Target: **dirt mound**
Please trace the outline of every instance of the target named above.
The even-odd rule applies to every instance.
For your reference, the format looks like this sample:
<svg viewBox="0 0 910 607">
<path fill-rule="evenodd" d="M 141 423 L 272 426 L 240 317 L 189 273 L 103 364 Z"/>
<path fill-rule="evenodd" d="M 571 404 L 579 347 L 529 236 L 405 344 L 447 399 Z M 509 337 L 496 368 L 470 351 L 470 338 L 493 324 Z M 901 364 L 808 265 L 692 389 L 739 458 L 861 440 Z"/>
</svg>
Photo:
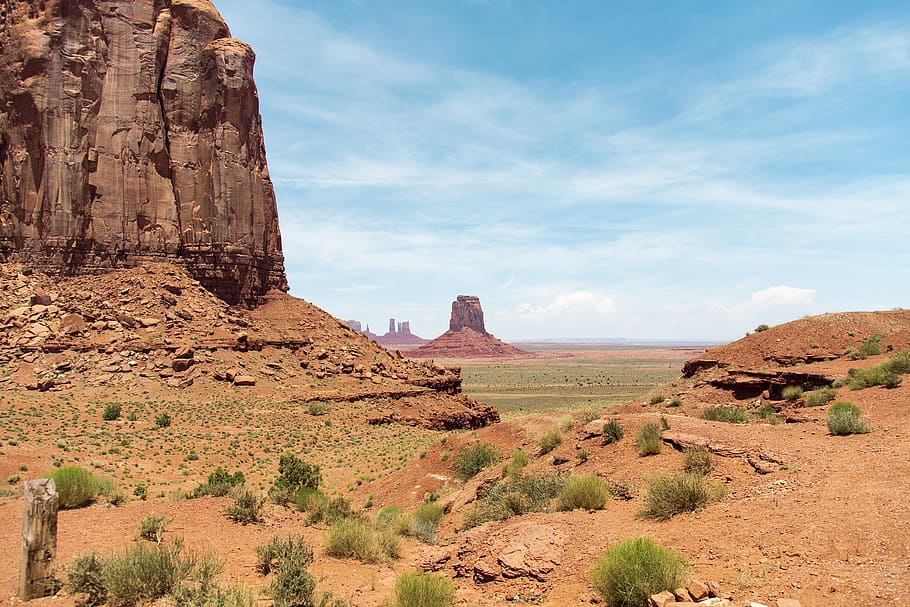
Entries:
<svg viewBox="0 0 910 607">
<path fill-rule="evenodd" d="M 510 345 L 485 332 L 479 332 L 473 329 L 467 327 L 457 330 L 449 330 L 435 339 L 415 349 L 406 352 L 407 356 L 415 358 L 439 358 L 443 359 L 501 357 L 532 356 L 530 353 Z"/>
<path fill-rule="evenodd" d="M 153 263 L 94 276 L 52 277 L 12 263 L 0 267 L 0 385 L 22 386 L 39 391 L 103 392 L 108 395 L 179 391 L 182 395 L 206 401 L 239 393 L 299 402 L 380 400 L 375 417 L 434 428 L 475 428 L 498 420 L 496 411 L 460 395 L 461 378 L 457 370 L 412 361 L 387 351 L 309 303 L 277 291 L 268 294 L 263 305 L 250 311 L 230 306 L 201 286 L 180 264 Z"/>
</svg>

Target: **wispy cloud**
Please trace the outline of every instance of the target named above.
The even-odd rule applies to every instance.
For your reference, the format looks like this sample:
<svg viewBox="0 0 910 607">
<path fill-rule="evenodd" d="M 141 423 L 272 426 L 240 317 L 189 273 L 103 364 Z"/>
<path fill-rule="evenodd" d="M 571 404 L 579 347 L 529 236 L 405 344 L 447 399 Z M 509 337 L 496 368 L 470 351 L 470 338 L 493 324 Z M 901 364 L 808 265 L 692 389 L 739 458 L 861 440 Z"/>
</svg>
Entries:
<svg viewBox="0 0 910 607">
<path fill-rule="evenodd" d="M 754 292 L 751 295 L 750 303 L 754 309 L 762 309 L 773 306 L 784 305 L 804 304 L 811 303 L 815 298 L 817 292 L 813 289 L 798 288 L 784 285 L 778 285 Z"/>
</svg>

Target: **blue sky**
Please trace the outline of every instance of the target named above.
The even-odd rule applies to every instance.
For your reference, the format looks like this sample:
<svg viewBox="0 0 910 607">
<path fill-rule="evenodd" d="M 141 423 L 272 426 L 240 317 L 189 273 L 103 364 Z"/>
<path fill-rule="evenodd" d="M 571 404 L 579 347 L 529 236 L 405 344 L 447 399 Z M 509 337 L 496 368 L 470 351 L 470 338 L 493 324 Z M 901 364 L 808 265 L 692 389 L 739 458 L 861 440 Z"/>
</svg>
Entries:
<svg viewBox="0 0 910 607">
<path fill-rule="evenodd" d="M 608 337 L 725 340 L 737 338 L 761 323 L 774 324 L 814 313 L 906 307 L 910 299 L 910 15 L 907 2 L 640 2 L 497 0 L 355 1 L 214 0 L 235 36 L 253 45 L 270 171 L 276 187 L 290 291 L 343 319 L 359 319 L 384 333 L 389 317 L 411 321 L 412 332 L 431 338 L 447 329 L 451 302 L 458 293 L 480 296 L 489 330 L 503 339 Z"/>
</svg>

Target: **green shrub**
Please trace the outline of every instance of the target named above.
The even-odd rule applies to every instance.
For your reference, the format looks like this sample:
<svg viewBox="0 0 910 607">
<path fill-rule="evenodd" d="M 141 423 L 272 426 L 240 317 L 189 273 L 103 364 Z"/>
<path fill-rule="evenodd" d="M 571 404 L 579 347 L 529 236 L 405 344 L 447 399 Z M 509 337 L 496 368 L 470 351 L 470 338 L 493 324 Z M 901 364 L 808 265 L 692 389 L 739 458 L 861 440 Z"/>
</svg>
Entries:
<svg viewBox="0 0 910 607">
<path fill-rule="evenodd" d="M 885 336 L 881 334 L 876 334 L 866 339 L 856 351 L 851 352 L 850 358 L 854 360 L 860 360 L 868 358 L 870 356 L 874 356 L 882 354 L 881 341 Z"/>
<path fill-rule="evenodd" d="M 398 537 L 389 531 L 376 531 L 361 517 L 336 520 L 332 523 L 325 535 L 325 550 L 328 555 L 344 558 L 355 558 L 366 563 L 374 563 L 390 559 L 398 558 L 400 552 Z"/>
<path fill-rule="evenodd" d="M 604 444 L 609 444 L 620 441 L 624 435 L 624 429 L 620 422 L 614 418 L 605 423 L 603 429 L 603 434 Z"/>
<path fill-rule="evenodd" d="M 639 450 L 640 456 L 647 456 L 660 453 L 662 448 L 662 442 L 660 434 L 660 427 L 656 424 L 652 422 L 648 422 L 641 425 L 636 435 L 636 440 Z"/>
<path fill-rule="evenodd" d="M 67 570 L 67 587 L 73 593 L 85 595 L 85 599 L 78 603 L 88 607 L 94 607 L 104 604 L 107 600 L 108 593 L 104 578 L 104 560 L 93 552 L 88 555 L 78 556 Z"/>
<path fill-rule="evenodd" d="M 313 503 L 316 505 L 307 510 L 307 523 L 311 525 L 321 524 L 325 523 L 330 524 L 338 520 L 356 517 L 360 515 L 353 512 L 351 501 L 341 496 L 330 499 L 327 498 L 320 493 L 323 499 L 316 498 Z"/>
<path fill-rule="evenodd" d="M 668 407 L 680 407 L 683 403 L 682 398 L 679 396 L 674 396 L 670 401 L 668 405 Z"/>
<path fill-rule="evenodd" d="M 156 427 L 160 428 L 164 428 L 169 427 L 172 423 L 172 419 L 171 415 L 165 412 L 158 415 L 155 419 Z"/>
<path fill-rule="evenodd" d="M 758 325 L 754 330 L 755 333 L 758 333 L 766 331 L 770 329 L 769 325 L 763 323 L 763 324 Z"/>
<path fill-rule="evenodd" d="M 685 449 L 683 453 L 684 459 L 684 471 L 703 475 L 707 475 L 713 468 L 713 461 L 711 453 L 705 446 L 697 445 L 693 445 Z"/>
<path fill-rule="evenodd" d="M 867 433 L 871 432 L 871 427 L 867 421 L 862 418 L 862 410 L 851 402 L 840 401 L 832 404 L 827 413 L 827 425 L 830 432 L 834 435 L 843 435 Z"/>
<path fill-rule="evenodd" d="M 894 388 L 900 385 L 902 380 L 901 375 L 910 373 L 910 351 L 905 351 L 893 355 L 887 360 L 873 367 L 866 369 L 849 369 L 849 386 L 851 390 L 858 390 L 875 386 L 883 386 L 887 388 Z"/>
<path fill-rule="evenodd" d="M 104 566 L 104 582 L 113 603 L 123 605 L 134 605 L 141 602 L 150 602 L 163 597 L 177 593 L 182 585 L 191 579 L 191 575 L 198 566 L 196 555 L 183 556 L 183 544 L 180 540 L 170 545 L 162 544 L 150 547 L 146 544 L 137 544 L 110 558 Z"/>
<path fill-rule="evenodd" d="M 293 454 L 286 453 L 280 456 L 278 469 L 279 475 L 275 482 L 275 486 L 292 488 L 296 491 L 302 487 L 307 487 L 313 489 L 318 489 L 322 480 L 319 466 L 302 460 Z"/>
<path fill-rule="evenodd" d="M 737 405 L 717 405 L 719 406 L 709 407 L 704 410 L 701 416 L 702 419 L 710 421 L 716 421 L 728 423 L 744 423 L 749 421 L 751 416 L 747 410 Z"/>
<path fill-rule="evenodd" d="M 209 474 L 206 483 L 198 485 L 189 497 L 196 498 L 207 496 L 220 497 L 227 496 L 235 487 L 239 487 L 245 483 L 245 478 L 242 472 L 238 471 L 232 474 L 222 467 L 218 466 L 215 471 Z"/>
<path fill-rule="evenodd" d="M 598 510 L 603 508 L 610 496 L 610 491 L 607 483 L 595 475 L 581 475 L 568 478 L 558 494 L 559 509 L 564 511 L 576 509 Z"/>
<path fill-rule="evenodd" d="M 655 395 L 651 397 L 649 401 L 650 405 L 657 405 L 663 403 L 666 399 L 667 398 L 663 395 Z"/>
<path fill-rule="evenodd" d="M 688 572 L 688 567 L 684 559 L 677 553 L 665 548 L 645 537 L 622 541 L 613 545 L 599 558 L 589 576 L 590 582 L 610 607 L 646 607 L 651 595 L 681 587 L 685 584 Z"/>
<path fill-rule="evenodd" d="M 413 516 L 416 519 L 422 519 L 433 523 L 434 525 L 439 523 L 444 515 L 444 511 L 442 507 L 436 503 L 427 503 L 418 507 Z"/>
<path fill-rule="evenodd" d="M 245 524 L 255 523 L 261 521 L 261 511 L 265 501 L 265 497 L 258 495 L 248 488 L 242 486 L 234 489 L 232 493 L 233 503 L 229 505 L 225 508 L 225 512 L 231 520 Z"/>
<path fill-rule="evenodd" d="M 795 401 L 802 397 L 803 393 L 803 388 L 799 386 L 787 386 L 783 388 L 781 394 L 783 399 L 789 401 Z"/>
<path fill-rule="evenodd" d="M 462 519 L 462 528 L 467 529 L 491 521 L 505 520 L 511 517 L 529 512 L 542 512 L 547 510 L 552 499 L 556 497 L 565 481 L 559 475 L 547 475 L 543 476 L 523 476 L 519 478 L 501 481 L 495 484 L 486 495 L 481 498 L 474 507 L 465 512 Z"/>
<path fill-rule="evenodd" d="M 552 451 L 562 443 L 562 435 L 560 431 L 556 429 L 552 429 L 539 439 L 538 444 L 541 455 L 546 454 Z"/>
<path fill-rule="evenodd" d="M 257 562 L 256 569 L 263 575 L 291 566 L 309 567 L 313 560 L 313 551 L 301 536 L 291 536 L 284 538 L 275 535 L 266 543 L 256 547 Z"/>
<path fill-rule="evenodd" d="M 521 475 L 525 466 L 529 463 L 529 458 L 527 454 L 523 449 L 519 448 L 512 456 L 509 463 L 505 466 L 504 465 L 502 476 L 515 478 Z"/>
<path fill-rule="evenodd" d="M 680 513 L 694 511 L 722 498 L 724 493 L 723 487 L 709 480 L 704 475 L 686 472 L 671 472 L 656 475 L 649 480 L 645 499 L 646 507 L 643 513 L 647 516 L 661 520 L 667 520 Z"/>
<path fill-rule="evenodd" d="M 164 517 L 160 515 L 156 515 L 152 514 L 145 517 L 140 523 L 139 537 L 157 543 L 161 543 L 163 534 L 166 529 L 166 522 Z"/>
<path fill-rule="evenodd" d="M 75 466 L 60 467 L 46 476 L 54 481 L 58 497 L 59 509 L 74 509 L 86 506 L 97 500 L 100 496 L 113 494 L 113 485 L 110 480 L 96 476 L 89 470 Z"/>
<path fill-rule="evenodd" d="M 400 575 L 396 580 L 394 592 L 390 607 L 452 607 L 455 603 L 456 587 L 450 580 L 438 574 L 419 572 L 410 572 Z"/>
<path fill-rule="evenodd" d="M 121 404 L 117 403 L 110 403 L 106 405 L 102 414 L 102 419 L 106 421 L 113 421 L 119 419 L 121 415 L 122 408 Z"/>
<path fill-rule="evenodd" d="M 822 387 L 811 392 L 807 395 L 806 402 L 806 407 L 813 407 L 822 406 L 832 401 L 836 398 L 837 393 L 835 389 L 831 387 Z"/>
<path fill-rule="evenodd" d="M 480 471 L 498 461 L 499 457 L 498 453 L 493 445 L 484 443 L 479 443 L 471 447 L 462 447 L 457 455 L 454 456 L 452 463 L 452 468 L 455 474 L 462 480 L 468 480 L 480 472 Z"/>
</svg>

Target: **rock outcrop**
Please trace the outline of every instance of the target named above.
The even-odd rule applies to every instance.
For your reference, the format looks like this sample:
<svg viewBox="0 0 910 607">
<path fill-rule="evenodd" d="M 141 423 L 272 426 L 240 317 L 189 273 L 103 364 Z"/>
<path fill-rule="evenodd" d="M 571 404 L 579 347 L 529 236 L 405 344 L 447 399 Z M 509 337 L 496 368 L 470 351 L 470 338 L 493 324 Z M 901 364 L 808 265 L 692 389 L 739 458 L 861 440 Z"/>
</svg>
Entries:
<svg viewBox="0 0 910 607">
<path fill-rule="evenodd" d="M 527 356 L 529 353 L 501 341 L 485 330 L 482 310 L 479 298 L 475 296 L 459 295 L 453 303 L 450 321 L 450 329 L 435 339 L 413 350 L 407 352 L 408 356 L 419 358 L 470 358 Z"/>
<path fill-rule="evenodd" d="M 80 1 L 7 0 L 0 5 L 0 257 L 63 274 L 93 273 L 153 259 L 182 260 L 196 280 L 229 303 L 255 304 L 269 289 L 287 290 L 275 198 L 266 163 L 257 92 L 253 79 L 254 53 L 248 45 L 231 37 L 228 27 L 210 0 L 84 0 Z"/>
<path fill-rule="evenodd" d="M 389 330 L 385 335 L 374 337 L 374 341 L 386 347 L 407 346 L 421 345 L 430 341 L 411 333 L 409 321 L 396 322 L 392 317 L 389 322 Z"/>
</svg>

